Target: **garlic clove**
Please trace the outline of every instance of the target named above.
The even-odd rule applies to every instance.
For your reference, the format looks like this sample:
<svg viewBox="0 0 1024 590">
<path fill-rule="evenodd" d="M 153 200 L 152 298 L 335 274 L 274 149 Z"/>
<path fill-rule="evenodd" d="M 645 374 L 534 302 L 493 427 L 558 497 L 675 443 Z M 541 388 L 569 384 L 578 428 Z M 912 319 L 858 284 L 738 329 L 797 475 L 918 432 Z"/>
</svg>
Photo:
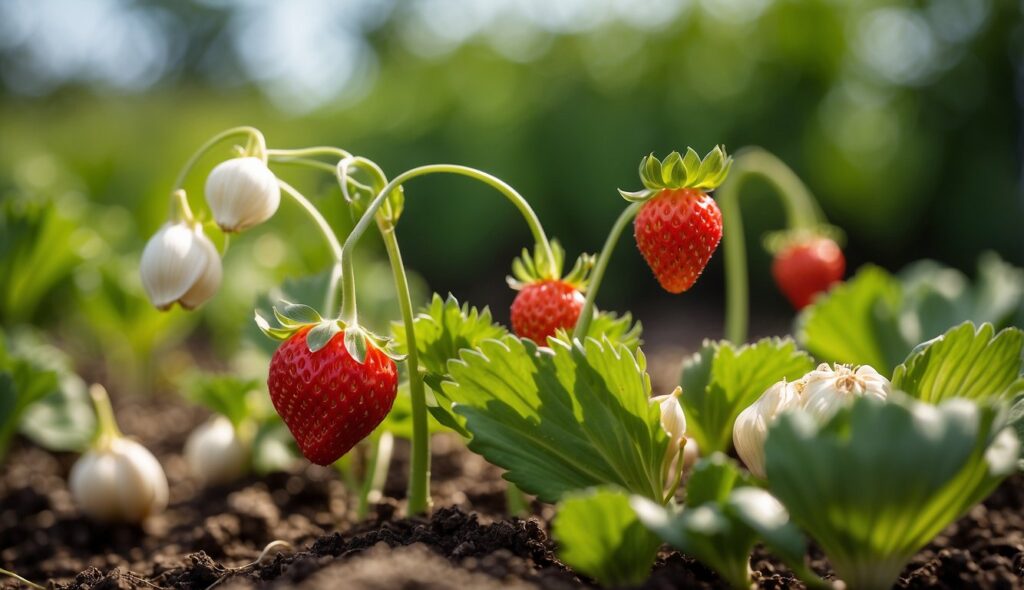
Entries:
<svg viewBox="0 0 1024 590">
<path fill-rule="evenodd" d="M 192 310 L 204 303 L 215 295 L 220 286 L 222 278 L 222 265 L 219 253 L 213 243 L 205 235 L 199 225 L 195 228 L 196 235 L 196 242 L 204 253 L 206 261 L 202 272 L 189 290 L 180 297 L 179 302 L 186 309 Z"/>
<path fill-rule="evenodd" d="M 798 386 L 783 380 L 773 385 L 761 395 L 759 399 L 741 412 L 734 423 L 733 434 L 733 441 L 738 455 L 751 473 L 760 478 L 766 478 L 764 445 L 771 425 L 783 412 L 800 407 L 800 395 Z"/>
<path fill-rule="evenodd" d="M 802 398 L 802 407 L 820 423 L 828 420 L 841 408 L 851 403 L 855 398 L 865 396 L 885 400 L 891 392 L 891 383 L 870 366 L 864 365 L 853 369 L 845 365 L 836 365 L 832 368 L 822 364 L 818 369 L 809 374 L 801 381 L 805 383 Z"/>
<path fill-rule="evenodd" d="M 243 157 L 229 160 L 217 165 L 208 176 L 205 188 L 206 199 L 218 225 L 226 232 L 238 232 L 262 223 L 274 215 L 280 204 L 280 187 L 276 177 L 262 159 L 254 157 Z"/>
<path fill-rule="evenodd" d="M 184 456 L 191 472 L 205 485 L 218 485 L 232 482 L 243 476 L 248 471 L 249 450 L 237 434 L 235 429 L 229 420 L 222 416 L 215 416 L 195 429 L 188 438 L 184 448 Z"/>
<path fill-rule="evenodd" d="M 196 239 L 196 233 L 186 222 L 166 223 L 148 242 L 143 252 L 140 267 L 140 272 L 143 285 L 150 300 L 158 309 L 165 310 L 169 308 L 192 288 L 208 264 L 208 254 Z"/>
</svg>

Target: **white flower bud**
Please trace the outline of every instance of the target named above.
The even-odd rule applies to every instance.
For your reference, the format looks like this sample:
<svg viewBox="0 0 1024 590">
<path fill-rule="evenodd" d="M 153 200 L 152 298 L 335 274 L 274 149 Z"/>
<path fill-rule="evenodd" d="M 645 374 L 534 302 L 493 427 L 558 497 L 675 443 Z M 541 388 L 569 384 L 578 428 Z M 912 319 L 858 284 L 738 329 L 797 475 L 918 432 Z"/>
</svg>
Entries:
<svg viewBox="0 0 1024 590">
<path fill-rule="evenodd" d="M 116 522 L 139 523 L 149 516 L 159 512 L 166 506 L 168 498 L 168 486 L 165 474 L 157 459 L 144 447 L 138 443 L 122 437 L 110 439 L 104 446 L 85 453 L 73 466 L 69 478 L 69 485 L 72 497 L 83 513 L 103 522 Z"/>
<path fill-rule="evenodd" d="M 682 392 L 681 387 L 677 387 L 671 394 L 652 397 L 650 402 L 658 404 L 660 411 L 660 419 L 662 427 L 668 435 L 669 442 L 662 466 L 666 481 L 666 488 L 672 487 L 678 478 L 679 469 L 680 451 L 684 443 L 689 444 L 685 436 L 686 428 L 686 420 L 679 398 Z"/>
<path fill-rule="evenodd" d="M 273 216 L 280 204 L 280 188 L 277 178 L 260 157 L 243 157 L 225 161 L 215 167 L 208 176 L 205 187 L 205 197 L 217 223 L 225 232 L 238 232 L 259 224 Z"/>
<path fill-rule="evenodd" d="M 686 442 L 683 451 L 684 473 L 689 473 L 700 458 L 699 447 L 696 438 L 686 437 Z"/>
<path fill-rule="evenodd" d="M 866 396 L 885 400 L 891 392 L 891 383 L 870 366 L 864 365 L 853 369 L 845 365 L 835 365 L 834 369 L 823 363 L 816 370 L 809 373 L 802 379 L 803 386 L 801 406 L 820 423 L 825 422 L 842 407 L 851 403 L 857 397 Z"/>
<path fill-rule="evenodd" d="M 222 416 L 215 416 L 195 429 L 187 439 L 184 449 L 184 456 L 191 472 L 205 485 L 216 485 L 229 483 L 243 476 L 248 471 L 249 451 L 247 445 L 243 443 L 230 421 Z"/>
<path fill-rule="evenodd" d="M 176 302 L 186 309 L 192 309 L 200 305 L 213 296 L 219 287 L 222 276 L 222 270 L 220 256 L 212 242 L 205 235 L 200 225 L 186 222 L 171 222 L 164 225 L 147 243 L 141 259 L 140 270 L 143 285 L 152 303 L 159 309 L 167 310 Z"/>
<path fill-rule="evenodd" d="M 740 413 L 734 424 L 733 441 L 738 455 L 753 475 L 762 478 L 766 477 L 764 446 L 770 426 L 782 412 L 800 407 L 799 387 L 784 380 L 773 385 L 761 395 L 759 399 Z"/>
</svg>

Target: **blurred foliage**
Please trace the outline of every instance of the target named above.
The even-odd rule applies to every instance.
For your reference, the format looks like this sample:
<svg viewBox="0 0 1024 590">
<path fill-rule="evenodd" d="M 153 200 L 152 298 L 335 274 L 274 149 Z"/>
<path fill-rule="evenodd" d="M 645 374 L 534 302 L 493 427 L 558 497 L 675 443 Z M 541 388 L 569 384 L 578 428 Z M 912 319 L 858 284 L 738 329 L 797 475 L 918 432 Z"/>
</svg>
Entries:
<svg viewBox="0 0 1024 590">
<path fill-rule="evenodd" d="M 850 267 L 869 259 L 890 270 L 927 256 L 963 270 L 985 249 L 1021 266 L 1020 105 L 1013 86 L 1021 71 L 1022 23 L 1020 4 L 993 0 L 877 0 L 843 3 L 826 0 L 493 1 L 232 2 L 139 0 L 70 3 L 53 0 L 13 0 L 0 4 L 0 138 L 0 321 L 5 327 L 28 322 L 45 328 L 81 363 L 131 391 L 164 387 L 188 364 L 218 365 L 247 353 L 255 299 L 286 279 L 315 275 L 328 266 L 329 254 L 301 211 L 288 202 L 271 222 L 230 241 L 222 290 L 199 314 L 158 313 L 145 302 L 136 270 L 141 246 L 166 218 L 170 187 L 180 164 L 211 134 L 239 123 L 262 128 L 273 147 L 336 144 L 378 161 L 391 176 L 414 165 L 447 160 L 494 172 L 524 193 L 570 254 L 596 250 L 623 204 L 614 189 L 636 187 L 639 157 L 692 145 L 761 145 L 788 162 L 815 192 L 830 220 L 848 232 Z M 503 286 L 508 265 L 530 236 L 513 208 L 488 188 L 451 176 L 411 182 L 399 233 L 407 265 L 421 272 L 431 287 L 495 309 L 500 321 L 514 294 Z M 613 258 L 600 304 L 637 311 L 662 295 L 634 248 L 623 245 Z M 312 197 L 343 236 L 352 223 L 331 177 L 282 164 L 276 172 Z M 365 261 L 381 255 L 373 237 L 357 250 L 368 295 L 359 304 L 382 319 L 396 317 L 386 266 L 366 268 Z M 782 213 L 757 184 L 743 197 L 749 242 L 782 223 Z M 752 286 L 763 309 L 786 305 L 770 286 L 767 255 L 752 247 Z M 201 194 L 205 175 L 230 146 L 205 158 L 186 184 L 194 210 L 208 216 Z M 692 297 L 719 299 L 722 277 L 718 255 Z"/>
</svg>

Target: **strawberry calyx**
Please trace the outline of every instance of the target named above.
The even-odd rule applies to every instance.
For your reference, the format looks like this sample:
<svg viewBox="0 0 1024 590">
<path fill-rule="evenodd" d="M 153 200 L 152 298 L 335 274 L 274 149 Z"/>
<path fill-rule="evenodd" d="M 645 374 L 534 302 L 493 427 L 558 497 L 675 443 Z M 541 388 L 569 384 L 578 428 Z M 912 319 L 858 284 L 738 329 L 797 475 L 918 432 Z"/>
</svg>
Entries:
<svg viewBox="0 0 1024 590">
<path fill-rule="evenodd" d="M 545 281 L 559 281 L 569 285 L 581 292 L 585 291 L 590 272 L 594 264 L 595 258 L 592 254 L 581 254 L 577 259 L 567 275 L 561 276 L 564 263 L 565 251 L 557 240 L 551 240 L 550 245 L 553 261 L 548 261 L 545 251 L 538 245 L 532 255 L 525 247 L 521 255 L 514 260 L 512 266 L 512 274 L 506 278 L 510 287 L 515 290 L 520 290 L 529 285 Z"/>
<path fill-rule="evenodd" d="M 663 190 L 682 189 L 690 188 L 708 192 L 714 190 L 724 182 L 733 163 L 733 158 L 727 154 L 724 146 L 718 145 L 701 158 L 693 148 L 688 147 L 685 156 L 676 151 L 672 152 L 661 161 L 652 153 L 642 159 L 639 168 L 640 177 L 644 188 L 633 192 L 619 190 L 622 197 L 631 202 L 643 202 L 652 198 Z"/>
<path fill-rule="evenodd" d="M 841 248 L 845 243 L 845 233 L 838 227 L 823 223 L 810 227 L 795 228 L 766 233 L 763 242 L 763 246 L 767 252 L 776 256 L 793 248 L 820 239 L 829 239 Z"/>
<path fill-rule="evenodd" d="M 268 320 L 256 312 L 255 317 L 256 324 L 265 335 L 274 340 L 281 341 L 288 340 L 300 331 L 309 329 L 306 335 L 306 345 L 312 354 L 324 348 L 339 333 L 344 332 L 344 345 L 349 354 L 360 364 L 364 363 L 370 346 L 375 347 L 396 362 L 403 360 L 406 356 L 397 352 L 392 339 L 378 335 L 354 323 L 347 323 L 340 319 L 323 319 L 316 310 L 309 306 L 281 300 L 278 305 L 272 308 L 278 327 L 271 326 Z"/>
</svg>

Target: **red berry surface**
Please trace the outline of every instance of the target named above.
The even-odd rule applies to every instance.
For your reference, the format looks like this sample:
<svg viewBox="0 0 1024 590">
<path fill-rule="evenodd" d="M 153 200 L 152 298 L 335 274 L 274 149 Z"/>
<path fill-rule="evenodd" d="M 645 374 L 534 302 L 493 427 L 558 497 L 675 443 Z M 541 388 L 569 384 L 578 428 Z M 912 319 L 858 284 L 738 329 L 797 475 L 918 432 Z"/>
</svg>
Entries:
<svg viewBox="0 0 1024 590">
<path fill-rule="evenodd" d="M 634 222 L 634 232 L 638 248 L 662 287 L 671 293 L 681 293 L 692 287 L 704 269 L 722 238 L 722 222 L 721 213 L 716 203 L 705 193 L 697 189 L 665 189 L 642 206 Z"/>
<path fill-rule="evenodd" d="M 823 237 L 819 237 L 787 247 L 775 256 L 772 266 L 772 275 L 779 288 L 797 310 L 801 309 L 809 305 L 817 294 L 826 290 L 833 284 L 842 280 L 845 270 L 845 259 L 840 248 L 833 240 Z"/>
<path fill-rule="evenodd" d="M 514 333 L 521 337 L 530 339 L 539 344 L 544 345 L 548 337 L 554 335 L 559 328 L 571 331 L 575 325 L 586 300 L 579 290 L 560 280 L 544 280 L 524 286 L 517 295 L 511 307 L 511 321 Z"/>
<path fill-rule="evenodd" d="M 397 372 L 395 362 L 368 341 L 365 364 L 356 363 L 344 346 L 344 332 L 336 334 L 326 346 L 314 353 L 310 352 L 306 342 L 309 326 L 298 331 L 278 348 L 270 363 L 268 386 L 273 405 L 291 432 L 304 456 L 312 462 L 321 465 L 330 465 L 375 429 L 389 413 L 397 394 Z"/>
</svg>

